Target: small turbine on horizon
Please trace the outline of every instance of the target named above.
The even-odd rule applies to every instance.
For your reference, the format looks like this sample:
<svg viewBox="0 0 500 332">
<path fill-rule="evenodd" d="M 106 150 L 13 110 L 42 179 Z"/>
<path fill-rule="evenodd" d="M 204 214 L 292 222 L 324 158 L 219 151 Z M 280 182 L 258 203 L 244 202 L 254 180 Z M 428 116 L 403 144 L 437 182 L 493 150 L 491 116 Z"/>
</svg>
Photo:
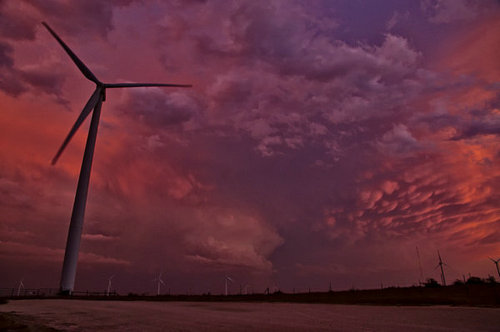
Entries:
<svg viewBox="0 0 500 332">
<path fill-rule="evenodd" d="M 500 279 L 500 271 L 499 266 L 500 258 L 496 260 L 490 257 L 488 258 L 495 264 L 497 272 L 499 276 Z"/>
<path fill-rule="evenodd" d="M 232 283 L 235 281 L 230 277 L 229 276 L 225 276 L 225 296 L 228 296 L 228 281 Z"/>
<path fill-rule="evenodd" d="M 250 290 L 252 289 L 250 284 L 245 284 L 244 289 L 244 293 L 245 295 L 249 295 L 250 293 L 249 289 Z"/>
<path fill-rule="evenodd" d="M 112 280 L 114 277 L 114 275 L 112 275 L 112 276 L 108 278 L 108 282 L 107 291 L 106 295 L 108 296 L 110 295 Z"/>
<path fill-rule="evenodd" d="M 95 90 L 87 102 L 63 143 L 52 160 L 52 165 L 55 164 L 74 135 L 89 114 L 93 112 L 82 163 L 76 192 L 68 234 L 61 278 L 60 287 L 60 293 L 69 295 L 73 292 L 76 273 L 77 263 L 82 231 L 92 163 L 101 109 L 102 104 L 106 98 L 106 89 L 111 88 L 157 87 L 191 87 L 191 85 L 177 84 L 151 83 L 102 83 L 51 28 L 47 23 L 42 22 L 43 25 L 57 41 L 82 73 L 87 79 L 93 82 L 96 86 Z"/>
<path fill-rule="evenodd" d="M 419 285 L 423 284 L 422 283 L 422 280 L 424 280 L 423 270 L 422 268 L 420 255 L 418 246 L 416 246 L 416 250 L 417 262 L 419 270 Z"/>
<path fill-rule="evenodd" d="M 443 265 L 447 265 L 442 261 L 439 250 L 437 250 L 439 261 L 438 265 L 435 268 L 440 267 L 441 273 L 441 277 L 442 285 L 445 286 L 446 286 L 446 281 L 444 272 Z"/>
<path fill-rule="evenodd" d="M 25 287 L 23 283 L 24 278 L 23 277 L 20 281 L 18 288 L 17 295 L 19 297 L 21 292 L 21 288 L 25 289 Z"/>
<path fill-rule="evenodd" d="M 160 294 L 161 288 L 162 283 L 164 285 L 166 285 L 162 279 L 161 280 L 162 272 L 160 272 L 158 276 L 158 277 L 152 280 L 157 282 L 157 296 L 161 295 Z"/>
</svg>

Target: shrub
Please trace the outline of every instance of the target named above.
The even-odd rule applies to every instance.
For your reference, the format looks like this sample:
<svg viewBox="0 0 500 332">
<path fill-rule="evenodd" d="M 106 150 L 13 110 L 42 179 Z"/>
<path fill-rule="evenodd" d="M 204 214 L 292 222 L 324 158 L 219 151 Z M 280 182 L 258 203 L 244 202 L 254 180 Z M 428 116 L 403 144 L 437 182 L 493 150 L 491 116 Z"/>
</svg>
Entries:
<svg viewBox="0 0 500 332">
<path fill-rule="evenodd" d="M 424 282 L 424 286 L 427 287 L 431 288 L 440 287 L 441 285 L 433 278 L 429 278 L 425 281 L 427 282 Z"/>
<path fill-rule="evenodd" d="M 483 284 L 485 283 L 481 278 L 473 276 L 471 276 L 471 278 L 470 276 L 466 282 L 466 284 L 472 285 L 473 284 Z"/>
<path fill-rule="evenodd" d="M 492 284 L 496 284 L 496 280 L 495 277 L 490 275 L 486 280 L 485 278 L 485 282 L 488 283 Z"/>
</svg>

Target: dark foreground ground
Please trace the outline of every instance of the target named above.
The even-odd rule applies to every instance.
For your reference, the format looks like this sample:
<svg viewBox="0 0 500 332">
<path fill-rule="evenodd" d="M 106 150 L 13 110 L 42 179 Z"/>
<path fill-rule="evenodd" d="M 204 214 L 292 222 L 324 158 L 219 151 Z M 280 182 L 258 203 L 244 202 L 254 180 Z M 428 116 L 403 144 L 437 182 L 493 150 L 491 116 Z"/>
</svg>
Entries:
<svg viewBox="0 0 500 332">
<path fill-rule="evenodd" d="M 226 302 L 104 301 L 54 299 L 46 300 L 16 300 L 0 306 L 0 331 L 13 331 L 406 331 L 499 331 L 500 323 L 500 308 L 434 306 L 397 306 L 343 305 L 296 303 Z"/>
<path fill-rule="evenodd" d="M 482 284 L 429 288 L 422 287 L 392 288 L 373 290 L 355 290 L 336 292 L 290 294 L 285 293 L 222 296 L 218 295 L 191 295 L 140 296 L 132 294 L 124 296 L 91 296 L 51 297 L 44 296 L 18 297 L 0 300 L 0 331 L 199 331 L 247 331 L 251 330 L 268 331 L 310 331 L 314 330 L 355 331 L 500 331 L 500 284 Z"/>
</svg>

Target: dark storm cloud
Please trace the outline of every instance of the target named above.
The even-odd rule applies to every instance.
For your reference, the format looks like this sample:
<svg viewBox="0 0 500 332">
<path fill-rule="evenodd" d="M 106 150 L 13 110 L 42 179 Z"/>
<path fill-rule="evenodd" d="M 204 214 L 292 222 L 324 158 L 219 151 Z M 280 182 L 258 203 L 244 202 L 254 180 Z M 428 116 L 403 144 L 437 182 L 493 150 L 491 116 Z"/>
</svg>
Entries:
<svg viewBox="0 0 500 332">
<path fill-rule="evenodd" d="M 10 67 L 13 65 L 13 61 L 12 54 L 13 50 L 11 46 L 9 44 L 5 43 L 1 42 L 3 43 L 0 43 L 0 66 L 3 67 Z"/>
<path fill-rule="evenodd" d="M 16 66 L 12 55 L 13 49 L 11 44 L 20 40 L 34 40 L 37 30 L 41 29 L 40 21 L 46 21 L 66 36 L 76 34 L 81 31 L 81 27 L 85 26 L 94 34 L 105 38 L 108 32 L 113 29 L 112 18 L 113 9 L 117 6 L 127 6 L 134 0 L 96 1 L 87 1 L 73 3 L 59 0 L 41 1 L 19 1 L 5 0 L 0 3 L 0 34 L 6 40 L 0 44 L 0 64 L 3 68 L 3 74 L 0 80 L 0 88 L 11 95 L 16 96 L 22 93 L 39 88 L 46 93 L 55 95 L 62 104 L 67 103 L 62 96 L 61 88 L 63 81 L 63 76 L 55 66 L 41 70 L 26 70 Z"/>
<path fill-rule="evenodd" d="M 2 70 L 2 74 L 0 77 L 0 89 L 14 96 L 26 91 L 21 82 L 18 81 L 17 76 L 17 72 L 13 69 L 14 61 L 12 56 L 13 50 L 11 46 L 7 43 L 1 42 L 0 45 L 0 67 Z"/>
<path fill-rule="evenodd" d="M 0 5 L 0 34 L 9 39 L 14 40 L 33 40 L 37 29 L 41 21 L 46 21 L 58 27 L 66 33 L 74 34 L 81 31 L 81 26 L 87 26 L 89 30 L 103 37 L 113 29 L 112 16 L 114 7 L 126 6 L 135 1 L 133 0 L 95 1 L 95 0 L 80 2 L 70 2 L 58 0 L 38 1 L 20 1 L 4 0 Z"/>
<path fill-rule="evenodd" d="M 453 114 L 441 106 L 438 107 L 435 112 L 416 116 L 410 121 L 415 126 L 424 125 L 433 130 L 450 130 L 449 139 L 455 140 L 468 139 L 483 135 L 498 135 L 500 132 L 500 117 L 495 111 L 498 107 L 498 103 L 497 98 L 493 95 L 492 99 L 483 103 L 483 108 L 470 110 L 468 106 L 463 107 L 463 111 L 458 114 Z"/>
<path fill-rule="evenodd" d="M 200 112 L 200 106 L 197 100 L 190 95 L 182 92 L 174 92 L 166 93 L 158 89 L 144 89 L 132 91 L 127 95 L 127 101 L 119 107 L 121 112 L 128 115 L 132 119 L 137 119 L 154 128 L 162 130 L 168 127 L 180 125 L 188 121 Z"/>
<path fill-rule="evenodd" d="M 35 37 L 36 25 L 39 23 L 29 10 L 23 11 L 30 5 L 22 1 L 17 1 L 17 5 L 14 1 L 5 0 L 0 3 L 0 35 L 5 38 L 13 40 L 33 40 Z"/>
<path fill-rule="evenodd" d="M 426 13 L 430 22 L 437 24 L 450 23 L 460 21 L 470 21 L 481 15 L 489 15 L 496 9 L 498 9 L 499 4 L 497 0 L 420 0 L 422 10 Z"/>
<path fill-rule="evenodd" d="M 492 110 L 498 109 L 498 101 L 490 106 L 491 111 L 487 111 L 471 112 L 471 117 L 468 121 L 464 120 L 457 128 L 457 133 L 453 139 L 466 139 L 475 137 L 479 135 L 500 135 L 500 115 Z"/>
<path fill-rule="evenodd" d="M 40 14 L 46 21 L 58 27 L 63 31 L 70 34 L 81 34 L 82 26 L 87 27 L 87 32 L 90 31 L 94 34 L 99 35 L 105 39 L 107 33 L 113 29 L 113 9 L 122 6 L 127 6 L 135 0 L 123 0 L 101 1 L 97 0 L 70 2 L 59 0 L 50 0 L 48 1 L 31 1 L 30 3 Z"/>
<path fill-rule="evenodd" d="M 33 88 L 48 94 L 51 94 L 57 97 L 57 100 L 62 104 L 66 104 L 67 100 L 63 96 L 62 88 L 65 80 L 65 75 L 59 72 L 55 72 L 51 70 L 43 70 L 35 69 L 33 70 L 24 70 L 17 73 L 20 78 L 21 78 Z"/>
<path fill-rule="evenodd" d="M 181 60 L 176 54 L 169 51 L 172 44 L 178 44 L 177 51 L 182 54 L 196 55 L 196 61 L 212 64 L 206 67 L 204 77 L 212 77 L 203 97 L 207 99 L 205 103 L 213 112 L 208 119 L 213 124 L 230 124 L 233 128 L 248 134 L 257 141 L 256 149 L 264 155 L 270 156 L 283 147 L 295 149 L 313 144 L 335 149 L 351 133 L 362 131 L 376 121 L 369 120 L 391 116 L 395 120 L 411 110 L 404 105 L 427 84 L 427 73 L 419 68 L 420 55 L 404 37 L 388 34 L 379 45 L 360 44 L 352 46 L 345 42 L 332 39 L 331 34 L 337 26 L 334 18 L 318 17 L 312 15 L 308 8 L 297 3 L 286 5 L 282 2 L 276 1 L 271 3 L 257 2 L 252 3 L 236 2 L 226 7 L 223 2 L 211 2 L 202 7 L 190 8 L 189 14 L 196 18 L 190 25 L 185 24 L 187 18 L 183 12 L 166 13 L 163 44 L 170 45 L 163 58 L 166 64 Z M 179 31 L 184 38 L 178 40 L 178 34 L 171 35 L 173 31 Z M 388 124 L 383 124 L 381 129 L 385 132 Z M 366 136 L 367 140 L 375 138 Z"/>
</svg>

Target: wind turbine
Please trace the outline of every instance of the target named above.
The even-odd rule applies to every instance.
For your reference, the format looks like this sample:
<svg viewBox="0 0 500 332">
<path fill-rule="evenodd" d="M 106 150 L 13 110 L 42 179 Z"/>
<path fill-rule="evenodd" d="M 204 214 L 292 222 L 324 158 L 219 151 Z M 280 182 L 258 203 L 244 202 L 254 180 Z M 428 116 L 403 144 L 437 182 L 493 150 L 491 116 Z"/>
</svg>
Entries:
<svg viewBox="0 0 500 332">
<path fill-rule="evenodd" d="M 423 271 L 421 263 L 420 255 L 418 246 L 416 246 L 417 264 L 418 262 L 419 271 L 420 275 L 419 276 L 419 284 L 420 286 L 422 282 L 420 281 L 424 279 L 423 275 Z"/>
<path fill-rule="evenodd" d="M 249 295 L 250 294 L 249 289 L 251 289 L 251 285 L 250 284 L 246 284 L 244 287 L 244 293 L 245 295 Z"/>
<path fill-rule="evenodd" d="M 23 288 L 24 290 L 25 287 L 23 283 L 23 279 L 21 279 L 18 287 L 17 295 L 18 297 L 20 296 L 21 288 Z"/>
<path fill-rule="evenodd" d="M 228 296 L 228 281 L 232 283 L 234 282 L 234 280 L 228 276 L 225 276 L 225 296 Z"/>
<path fill-rule="evenodd" d="M 500 258 L 496 260 L 490 257 L 488 258 L 495 264 L 497 271 L 497 272 L 500 278 L 500 271 L 499 266 Z"/>
<path fill-rule="evenodd" d="M 95 90 L 84 107 L 63 143 L 52 160 L 52 164 L 54 165 L 78 129 L 91 112 L 93 112 L 80 173 L 72 213 L 68 234 L 60 285 L 60 293 L 70 295 L 74 289 L 74 285 L 82 230 L 93 156 L 102 104 L 105 100 L 107 88 L 161 87 L 191 87 L 191 85 L 154 83 L 102 83 L 51 28 L 47 23 L 41 22 L 62 47 L 84 76 L 96 85 Z"/>
<path fill-rule="evenodd" d="M 108 278 L 107 294 L 105 295 L 109 296 L 110 294 L 112 280 L 114 276 L 113 274 L 110 278 Z"/>
<path fill-rule="evenodd" d="M 445 274 L 444 273 L 443 265 L 446 265 L 442 260 L 438 249 L 437 253 L 438 253 L 439 262 L 437 266 L 435 268 L 440 267 L 441 273 L 441 279 L 443 286 L 446 286 Z"/>
<path fill-rule="evenodd" d="M 153 281 L 157 281 L 157 296 L 161 295 L 160 294 L 161 284 L 165 285 L 164 281 L 161 278 L 162 272 L 160 272 L 157 278 L 153 279 Z"/>
</svg>

